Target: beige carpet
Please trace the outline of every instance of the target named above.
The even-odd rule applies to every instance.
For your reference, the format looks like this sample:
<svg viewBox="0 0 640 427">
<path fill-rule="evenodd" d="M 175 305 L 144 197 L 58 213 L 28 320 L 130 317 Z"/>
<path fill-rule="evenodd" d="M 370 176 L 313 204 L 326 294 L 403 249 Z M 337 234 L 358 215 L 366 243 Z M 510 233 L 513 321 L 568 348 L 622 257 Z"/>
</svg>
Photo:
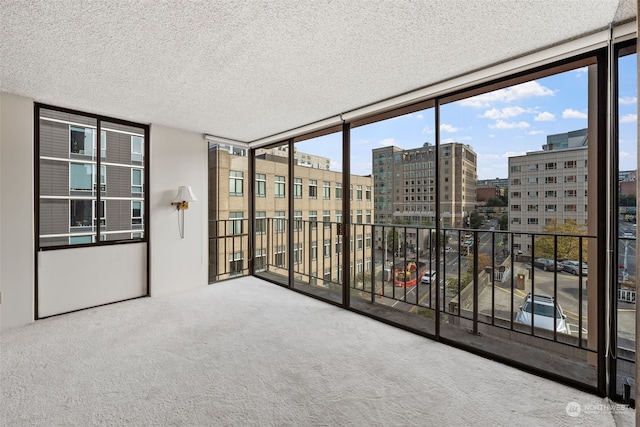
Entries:
<svg viewBox="0 0 640 427">
<path fill-rule="evenodd" d="M 168 297 L 140 299 L 42 320 L 28 326 L 7 331 L 0 335 L 0 426 L 236 426 L 254 425 L 277 426 L 462 426 L 469 425 L 492 426 L 633 425 L 634 411 L 626 408 L 610 409 L 608 401 L 473 355 L 363 317 L 251 277 L 247 277 Z"/>
</svg>

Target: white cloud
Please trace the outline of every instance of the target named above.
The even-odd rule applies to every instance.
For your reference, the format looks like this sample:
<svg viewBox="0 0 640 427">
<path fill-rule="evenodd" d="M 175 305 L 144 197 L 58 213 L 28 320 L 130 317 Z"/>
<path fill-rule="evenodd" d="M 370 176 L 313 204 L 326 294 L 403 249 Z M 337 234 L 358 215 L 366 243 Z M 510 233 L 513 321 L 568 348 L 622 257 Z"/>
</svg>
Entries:
<svg viewBox="0 0 640 427">
<path fill-rule="evenodd" d="M 536 135 L 544 133 L 542 130 L 533 130 L 526 133 L 529 135 Z"/>
<path fill-rule="evenodd" d="M 453 126 L 453 125 L 442 123 L 440 126 L 440 130 L 444 132 L 448 132 L 450 133 L 457 132 L 459 129 Z"/>
<path fill-rule="evenodd" d="M 450 137 L 448 138 L 447 138 L 441 141 L 441 144 L 457 142 L 457 140 Z"/>
<path fill-rule="evenodd" d="M 495 138 L 496 135 L 494 134 L 489 134 L 489 138 Z"/>
<path fill-rule="evenodd" d="M 626 114 L 620 118 L 620 123 L 633 123 L 637 122 L 637 114 Z"/>
<path fill-rule="evenodd" d="M 378 145 L 383 146 L 399 145 L 397 141 L 393 138 L 387 138 L 378 142 Z"/>
<path fill-rule="evenodd" d="M 469 141 L 473 139 L 471 136 L 464 136 L 466 137 L 462 137 L 458 138 L 458 141 Z"/>
<path fill-rule="evenodd" d="M 490 110 L 484 111 L 486 112 L 478 117 L 482 117 L 480 118 L 499 119 L 504 118 L 515 117 L 528 111 L 524 108 L 517 106 L 513 107 L 507 107 L 499 110 L 499 109 L 494 108 Z"/>
<path fill-rule="evenodd" d="M 488 108 L 492 102 L 511 102 L 517 100 L 533 97 L 546 96 L 550 96 L 554 95 L 554 91 L 546 87 L 541 85 L 536 81 L 531 81 L 511 87 L 483 94 L 460 101 L 460 105 L 480 108 L 483 107 Z"/>
<path fill-rule="evenodd" d="M 565 109 L 562 114 L 563 119 L 564 118 L 572 118 L 585 119 L 587 118 L 587 114 L 576 110 L 570 109 Z"/>
<path fill-rule="evenodd" d="M 517 122 L 508 122 L 501 120 L 497 120 L 495 124 L 491 125 L 489 125 L 489 128 L 494 129 L 506 129 L 525 128 L 530 127 L 529 123 L 523 121 Z"/>
<path fill-rule="evenodd" d="M 637 102 L 637 98 L 636 97 L 632 97 L 627 96 L 623 97 L 620 97 L 619 99 L 619 103 L 622 104 L 633 104 Z"/>
<path fill-rule="evenodd" d="M 551 113 L 545 111 L 538 114 L 534 119 L 534 121 L 551 121 L 555 120 L 555 115 Z"/>
<path fill-rule="evenodd" d="M 419 114 L 415 117 L 418 119 L 422 120 L 424 118 L 422 114 Z"/>
<path fill-rule="evenodd" d="M 588 72 L 588 68 L 585 66 L 572 71 L 573 72 L 577 74 L 577 77 L 582 77 L 582 75 Z"/>
<path fill-rule="evenodd" d="M 620 159 L 627 159 L 632 157 L 632 154 L 628 152 L 624 151 L 620 151 L 618 156 L 619 156 Z"/>
<path fill-rule="evenodd" d="M 423 128 L 422 133 L 425 134 L 431 134 L 433 133 L 433 129 L 429 126 L 427 125 Z"/>
</svg>

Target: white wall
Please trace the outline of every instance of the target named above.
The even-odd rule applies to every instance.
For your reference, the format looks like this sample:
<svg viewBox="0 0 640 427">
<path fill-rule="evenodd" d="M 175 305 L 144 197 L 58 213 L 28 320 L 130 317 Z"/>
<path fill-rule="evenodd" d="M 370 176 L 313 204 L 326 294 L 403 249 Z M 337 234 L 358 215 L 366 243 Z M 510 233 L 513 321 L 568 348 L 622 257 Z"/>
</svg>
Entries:
<svg viewBox="0 0 640 427">
<path fill-rule="evenodd" d="M 150 292 L 152 296 L 165 295 L 208 285 L 208 187 L 207 144 L 201 134 L 152 125 L 150 140 L 150 193 L 148 198 L 150 221 L 148 225 L 150 252 Z M 35 265 L 34 260 L 34 165 L 34 117 L 34 100 L 0 92 L 0 289 L 2 300 L 0 307 L 0 330 L 27 324 L 34 320 Z M 179 185 L 191 185 L 198 202 L 193 202 L 185 213 L 185 238 L 181 239 L 178 232 L 178 213 L 171 204 Z"/>
<path fill-rule="evenodd" d="M 208 285 L 208 168 L 207 164 L 208 148 L 202 134 L 182 131 L 152 124 L 150 139 L 150 194 L 149 198 L 150 210 L 150 260 L 151 296 L 164 295 Z M 185 239 L 180 238 L 178 227 L 178 211 L 171 204 L 180 185 L 190 185 L 198 201 L 190 203 L 189 209 L 185 211 Z"/>
<path fill-rule="evenodd" d="M 34 318 L 34 235 L 33 172 L 34 156 L 33 145 L 34 111 L 33 100 L 0 92 L 0 281 L 0 291 L 2 295 L 2 303 L 0 307 L 0 330 L 31 323 Z"/>
</svg>

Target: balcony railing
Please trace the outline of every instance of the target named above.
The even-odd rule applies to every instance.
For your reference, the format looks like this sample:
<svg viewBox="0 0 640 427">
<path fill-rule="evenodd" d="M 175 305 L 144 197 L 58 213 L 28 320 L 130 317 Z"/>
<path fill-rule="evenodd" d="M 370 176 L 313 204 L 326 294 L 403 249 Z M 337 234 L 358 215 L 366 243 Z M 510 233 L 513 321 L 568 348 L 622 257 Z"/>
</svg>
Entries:
<svg viewBox="0 0 640 427">
<path fill-rule="evenodd" d="M 519 233 L 488 229 L 443 229 L 439 236 L 434 228 L 404 225 L 350 224 L 345 231 L 338 222 L 294 219 L 292 226 L 285 218 L 256 218 L 253 229 L 255 240 L 253 253 L 249 253 L 248 219 L 211 221 L 210 237 L 212 281 L 249 273 L 249 266 L 252 261 L 256 275 L 411 330 L 528 365 L 588 387 L 597 385 L 599 343 L 602 338 L 598 327 L 608 327 L 599 321 L 596 280 L 598 261 L 594 256 L 597 242 L 595 236 L 540 233 Z M 635 308 L 628 286 L 635 285 L 635 265 L 619 275 L 620 299 Z M 524 361 L 537 351 L 557 355 L 557 363 L 548 360 Z M 634 349 L 635 329 L 621 333 L 625 336 L 624 347 Z M 635 245 L 635 238 L 622 245 Z M 619 327 L 628 328 L 632 326 L 621 323 Z M 347 297 L 342 286 L 349 288 Z"/>
</svg>

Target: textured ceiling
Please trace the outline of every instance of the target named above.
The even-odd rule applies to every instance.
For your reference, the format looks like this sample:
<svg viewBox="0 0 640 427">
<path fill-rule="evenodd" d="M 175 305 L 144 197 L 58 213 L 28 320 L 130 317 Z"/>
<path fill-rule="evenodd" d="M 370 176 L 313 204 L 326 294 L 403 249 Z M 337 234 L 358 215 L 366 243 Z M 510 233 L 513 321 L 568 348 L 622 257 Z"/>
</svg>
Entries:
<svg viewBox="0 0 640 427">
<path fill-rule="evenodd" d="M 0 90 L 51 104 L 146 123 L 160 124 L 247 142 L 295 128 L 446 79 L 608 27 L 609 23 L 629 20 L 636 16 L 636 0 L 344 0 L 304 1 L 294 0 L 246 1 L 112 0 L 54 1 L 0 0 Z"/>
</svg>

